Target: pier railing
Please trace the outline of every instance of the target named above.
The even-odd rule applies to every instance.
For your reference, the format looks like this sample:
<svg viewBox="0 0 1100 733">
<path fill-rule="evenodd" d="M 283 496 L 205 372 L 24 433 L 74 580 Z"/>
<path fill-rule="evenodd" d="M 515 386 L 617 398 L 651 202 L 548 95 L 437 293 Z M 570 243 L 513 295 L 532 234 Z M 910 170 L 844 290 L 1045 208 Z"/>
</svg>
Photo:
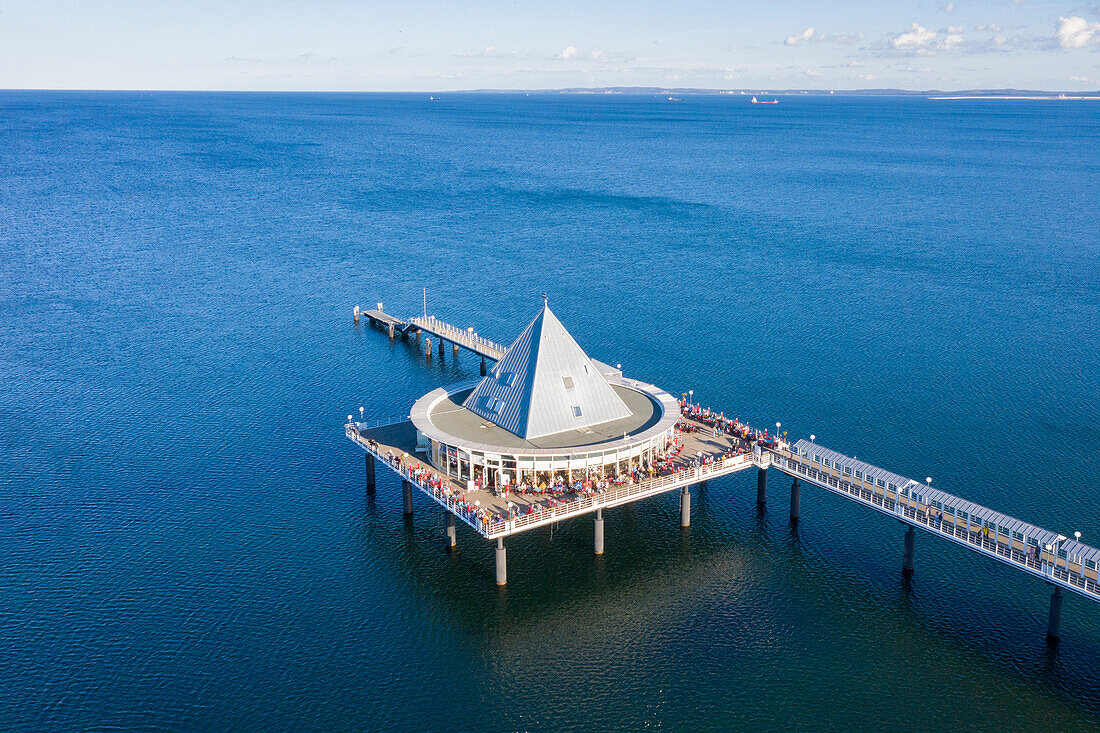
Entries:
<svg viewBox="0 0 1100 733">
<path fill-rule="evenodd" d="M 669 491 L 686 485 L 690 485 L 748 468 L 753 465 L 751 455 L 743 453 L 716 461 L 711 464 L 694 467 L 684 467 L 671 474 L 643 480 L 637 483 L 605 490 L 596 494 L 562 502 L 528 514 L 519 515 L 512 519 L 490 523 L 488 538 L 508 535 L 590 512 L 598 508 L 612 507 Z"/>
<path fill-rule="evenodd" d="M 749 468 L 753 465 L 753 456 L 746 452 L 717 460 L 710 464 L 692 467 L 683 467 L 671 474 L 643 480 L 634 484 L 606 489 L 599 493 L 570 500 L 555 500 L 552 505 L 533 512 L 504 519 L 483 520 L 481 507 L 470 505 L 461 495 L 452 495 L 431 484 L 423 470 L 413 470 L 411 465 L 383 454 L 367 439 L 361 435 L 360 430 L 376 426 L 353 422 L 346 425 L 346 436 L 364 449 L 485 537 L 492 539 L 517 533 L 550 523 L 591 512 L 598 508 L 612 507 Z"/>
<path fill-rule="evenodd" d="M 353 422 L 346 425 L 346 436 L 358 444 L 366 451 L 380 460 L 396 473 L 419 489 L 482 535 L 489 536 L 486 524 L 479 515 L 478 509 L 459 499 L 442 491 L 429 483 L 420 471 L 413 471 L 409 464 L 401 462 L 396 456 L 392 459 L 375 448 L 372 443 L 361 435 L 360 430 L 380 426 Z M 381 425 L 394 424 L 400 421 L 384 422 Z"/>
<path fill-rule="evenodd" d="M 1032 556 L 1014 546 L 989 538 L 980 530 L 976 532 L 956 524 L 954 520 L 945 520 L 942 515 L 934 516 L 928 511 L 929 507 L 909 498 L 895 499 L 885 495 L 885 489 L 867 488 L 822 472 L 800 461 L 772 453 L 771 465 L 788 474 L 810 482 L 833 493 L 838 494 L 883 513 L 894 516 L 904 523 L 919 527 L 975 551 L 1020 569 L 1095 600 L 1100 600 L 1100 586 L 1096 581 L 1057 563 Z"/>
<path fill-rule="evenodd" d="M 438 319 L 434 315 L 425 317 L 414 317 L 410 322 L 415 326 L 425 331 L 431 332 L 442 338 L 470 349 L 495 360 L 499 360 L 508 348 L 501 344 L 494 342 L 468 330 L 464 330 Z"/>
</svg>

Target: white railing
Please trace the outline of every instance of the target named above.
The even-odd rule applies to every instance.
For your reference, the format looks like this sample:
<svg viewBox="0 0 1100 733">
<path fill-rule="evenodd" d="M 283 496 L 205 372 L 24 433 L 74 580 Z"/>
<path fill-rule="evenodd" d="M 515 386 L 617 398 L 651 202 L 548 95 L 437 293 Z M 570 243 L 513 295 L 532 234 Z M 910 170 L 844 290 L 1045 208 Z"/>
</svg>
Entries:
<svg viewBox="0 0 1100 733">
<path fill-rule="evenodd" d="M 668 491 L 683 486 L 697 483 L 747 468 L 752 466 L 752 457 L 746 454 L 741 454 L 703 466 L 681 468 L 672 474 L 644 480 L 636 484 L 606 490 L 600 493 L 555 505 L 502 522 L 495 522 L 486 536 L 491 538 L 512 534 L 548 523 L 590 512 L 595 509 L 619 505 Z"/>
<path fill-rule="evenodd" d="M 954 521 L 937 520 L 929 515 L 927 505 L 919 504 L 915 509 L 906 503 L 912 499 L 902 501 L 889 498 L 875 488 L 868 488 L 830 476 L 837 481 L 836 487 L 830 485 L 827 478 L 814 477 L 810 472 L 816 470 L 802 462 L 776 455 L 771 464 L 784 472 L 873 509 L 894 516 L 904 523 L 919 527 L 970 549 L 1057 584 L 1094 600 L 1100 600 L 1100 584 L 1065 567 L 1028 557 L 1025 553 L 1010 545 L 970 532 L 968 528 L 959 527 Z M 871 495 L 870 499 L 863 497 L 864 491 Z"/>
<path fill-rule="evenodd" d="M 354 426 L 358 431 L 399 424 L 411 420 L 408 414 L 398 417 L 378 418 L 368 421 L 354 421 L 346 425 L 350 426 Z"/>
<path fill-rule="evenodd" d="M 752 456 L 743 453 L 703 466 L 681 468 L 672 474 L 644 480 L 636 484 L 606 490 L 598 494 L 560 503 L 531 513 L 504 520 L 483 521 L 479 514 L 481 510 L 422 481 L 406 465 L 390 460 L 373 447 L 360 433 L 356 423 L 347 423 L 345 435 L 392 469 L 461 519 L 477 532 L 490 539 L 532 529 L 537 526 L 586 513 L 598 508 L 615 506 L 745 469 L 753 465 Z"/>
<path fill-rule="evenodd" d="M 486 537 L 490 536 L 487 525 L 478 515 L 477 509 L 456 498 L 444 493 L 440 490 L 424 482 L 404 464 L 399 463 L 396 459 L 391 460 L 373 447 L 367 439 L 360 435 L 355 423 L 348 423 L 346 427 L 346 435 L 404 479 L 415 485 L 422 491 L 478 532 Z"/>
<path fill-rule="evenodd" d="M 484 350 L 491 350 L 503 355 L 507 347 L 491 341 L 475 333 L 461 329 L 438 319 L 434 316 L 427 316 L 426 318 L 420 317 L 411 319 L 413 324 L 426 330 L 431 331 L 456 343 L 461 344 L 476 351 L 479 346 Z"/>
</svg>

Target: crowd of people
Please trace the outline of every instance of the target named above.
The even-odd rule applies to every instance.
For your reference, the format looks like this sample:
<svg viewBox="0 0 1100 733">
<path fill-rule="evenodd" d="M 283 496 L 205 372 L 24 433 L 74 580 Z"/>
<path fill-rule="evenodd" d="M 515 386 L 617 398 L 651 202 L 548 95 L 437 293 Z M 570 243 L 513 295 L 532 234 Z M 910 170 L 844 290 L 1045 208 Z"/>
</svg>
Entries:
<svg viewBox="0 0 1100 733">
<path fill-rule="evenodd" d="M 613 475 L 589 473 L 570 482 L 566 474 L 560 473 L 527 478 L 517 485 L 500 488 L 499 495 L 504 498 L 518 493 L 527 503 L 509 503 L 505 511 L 481 506 L 480 501 L 467 499 L 467 494 L 446 476 L 431 470 L 407 455 L 397 455 L 392 450 L 386 451 L 385 460 L 420 487 L 442 501 L 457 515 L 489 532 L 500 531 L 506 521 L 554 510 L 609 491 L 639 484 L 647 479 L 668 476 L 700 466 L 712 466 L 728 458 L 750 451 L 754 442 L 768 442 L 773 440 L 766 431 L 757 431 L 735 419 L 731 420 L 720 413 L 681 400 L 681 417 L 671 442 L 663 455 L 652 460 L 644 459 Z M 727 451 L 684 456 L 683 434 L 710 430 L 715 438 L 724 435 L 733 438 Z M 368 438 L 368 444 L 375 453 L 379 453 L 379 443 Z"/>
</svg>

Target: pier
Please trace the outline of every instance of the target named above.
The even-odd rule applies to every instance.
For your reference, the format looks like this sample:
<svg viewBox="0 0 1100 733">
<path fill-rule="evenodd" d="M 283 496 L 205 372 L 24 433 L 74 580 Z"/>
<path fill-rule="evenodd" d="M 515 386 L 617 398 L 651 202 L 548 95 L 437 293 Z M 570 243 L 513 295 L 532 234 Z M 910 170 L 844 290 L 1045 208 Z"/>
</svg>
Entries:
<svg viewBox="0 0 1100 733">
<path fill-rule="evenodd" d="M 546 306 L 509 348 L 428 315 L 404 320 L 383 313 L 380 307 L 363 314 L 392 333 L 424 332 L 453 345 L 482 357 L 482 379 L 437 389 L 421 398 L 406 415 L 368 424 L 349 415 L 344 433 L 366 453 L 368 493 L 375 491 L 375 468 L 378 461 L 402 478 L 405 515 L 411 518 L 413 486 L 441 508 L 446 518 L 445 551 L 456 548 L 456 519 L 495 545 L 496 583 L 507 583 L 505 538 L 540 527 L 593 514 L 593 553 L 604 554 L 603 510 L 675 491 L 680 493 L 679 526 L 690 527 L 691 486 L 756 467 L 758 506 L 767 504 L 768 472 L 790 477 L 790 522 L 801 522 L 801 486 L 814 486 L 897 520 L 903 527 L 901 572 L 915 573 L 917 530 L 946 540 L 1048 583 L 1052 591 L 1046 634 L 1051 641 L 1058 639 L 1065 591 L 1100 602 L 1100 549 L 1017 519 L 917 481 L 827 449 L 812 440 L 789 441 L 729 420 L 722 414 L 673 397 L 656 386 L 623 377 L 621 370 L 586 357 Z M 490 374 L 486 369 L 487 359 L 497 363 Z M 430 357 L 431 338 L 424 345 Z"/>
</svg>

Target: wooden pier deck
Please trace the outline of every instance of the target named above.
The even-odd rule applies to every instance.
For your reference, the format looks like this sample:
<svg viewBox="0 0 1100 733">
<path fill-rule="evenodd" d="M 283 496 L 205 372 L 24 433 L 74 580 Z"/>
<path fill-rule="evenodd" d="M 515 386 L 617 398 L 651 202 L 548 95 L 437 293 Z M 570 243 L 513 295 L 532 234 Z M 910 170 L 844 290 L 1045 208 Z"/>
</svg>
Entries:
<svg viewBox="0 0 1100 733">
<path fill-rule="evenodd" d="M 362 427 L 357 423 L 348 423 L 346 436 L 483 536 L 490 539 L 512 535 L 554 522 L 591 513 L 599 509 L 625 504 L 751 468 L 755 464 L 747 448 L 738 455 L 725 457 L 739 447 L 736 439 L 724 433 L 715 438 L 708 427 L 694 422 L 699 431 L 682 434 L 683 449 L 672 470 L 656 477 L 610 487 L 602 493 L 578 497 L 569 492 L 563 498 L 552 501 L 546 495 L 511 492 L 506 497 L 484 489 L 469 490 L 460 480 L 444 475 L 430 464 L 416 446 L 416 430 L 410 420 L 376 427 Z M 485 510 L 504 518 L 500 521 L 482 521 L 477 510 Z M 690 465 L 692 458 L 715 459 L 714 464 L 695 467 Z M 443 488 L 432 487 L 426 479 L 430 476 L 443 479 Z"/>
</svg>

